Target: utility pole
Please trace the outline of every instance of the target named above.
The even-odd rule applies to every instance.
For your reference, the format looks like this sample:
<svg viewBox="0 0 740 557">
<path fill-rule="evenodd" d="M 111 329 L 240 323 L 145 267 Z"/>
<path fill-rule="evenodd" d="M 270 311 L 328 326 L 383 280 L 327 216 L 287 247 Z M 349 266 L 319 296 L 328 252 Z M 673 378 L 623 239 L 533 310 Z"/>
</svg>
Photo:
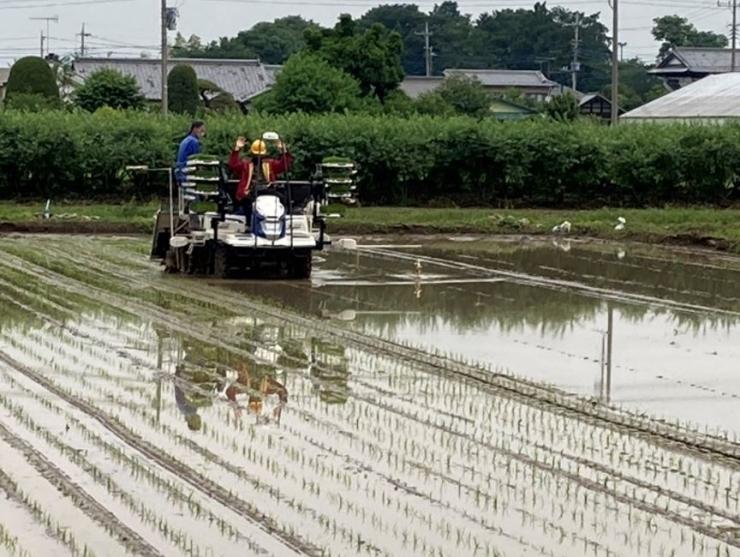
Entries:
<svg viewBox="0 0 740 557">
<path fill-rule="evenodd" d="M 619 36 L 619 29 L 618 4 L 619 0 L 609 0 L 613 11 L 612 45 L 611 100 L 611 125 L 617 125 L 619 120 L 619 60 L 618 56 Z"/>
<path fill-rule="evenodd" d="M 163 115 L 167 115 L 168 109 L 168 88 L 167 90 L 168 62 L 167 31 L 167 9 L 166 0 L 161 0 L 161 112 Z"/>
<path fill-rule="evenodd" d="M 728 7 L 732 9 L 731 45 L 731 71 L 734 72 L 737 70 L 736 57 L 737 35 L 737 16 L 738 0 L 732 0 L 725 3 L 725 2 L 718 1 L 718 7 Z"/>
<path fill-rule="evenodd" d="M 425 40 L 425 75 L 429 78 L 432 74 L 432 52 L 430 44 L 430 38 L 433 34 L 429 32 L 429 26 L 428 22 L 425 22 L 425 32 L 416 32 L 415 34 L 419 36 L 424 36 Z"/>
<path fill-rule="evenodd" d="M 574 92 L 577 91 L 577 74 L 580 70 L 580 65 L 578 60 L 579 52 L 580 37 L 581 15 L 580 13 L 576 13 L 576 18 L 575 23 L 570 25 L 575 26 L 575 34 L 573 42 L 573 58 L 570 69 L 572 81 L 572 88 Z"/>
<path fill-rule="evenodd" d="M 85 28 L 85 24 L 83 21 L 81 31 L 78 35 L 78 37 L 79 35 L 81 40 L 80 45 L 80 56 L 83 57 L 85 56 L 85 38 L 91 36 L 91 34 L 90 33 L 86 33 Z"/>
<path fill-rule="evenodd" d="M 44 56 L 44 48 L 45 36 L 43 31 L 44 30 L 40 31 L 40 57 L 43 58 Z"/>
<path fill-rule="evenodd" d="M 32 17 L 28 18 L 31 20 L 46 21 L 46 35 L 44 36 L 42 31 L 42 44 L 41 57 L 44 57 L 43 45 L 45 41 L 46 47 L 46 51 L 49 55 L 50 47 L 50 22 L 58 23 L 59 19 L 58 15 L 41 17 Z"/>
<path fill-rule="evenodd" d="M 620 61 L 623 62 L 624 60 L 624 48 L 627 44 L 627 42 L 619 42 L 618 47 L 619 45 L 620 51 Z"/>
</svg>

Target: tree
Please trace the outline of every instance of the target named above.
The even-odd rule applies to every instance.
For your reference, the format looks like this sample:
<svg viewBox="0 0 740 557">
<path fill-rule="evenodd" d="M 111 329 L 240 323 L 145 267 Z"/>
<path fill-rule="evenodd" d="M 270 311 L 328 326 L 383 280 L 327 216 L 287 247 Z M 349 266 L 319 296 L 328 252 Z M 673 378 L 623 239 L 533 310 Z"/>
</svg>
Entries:
<svg viewBox="0 0 740 557">
<path fill-rule="evenodd" d="M 358 25 L 363 29 L 369 29 L 374 23 L 382 24 L 389 30 L 399 33 L 403 44 L 403 50 L 401 59 L 404 72 L 409 75 L 423 75 L 425 71 L 425 65 L 424 38 L 418 34 L 424 31 L 424 26 L 427 16 L 419 10 L 418 6 L 411 4 L 395 4 L 393 5 L 382 5 L 371 9 L 358 20 Z"/>
<path fill-rule="evenodd" d="M 482 57 L 479 61 L 482 67 L 517 69 L 529 69 L 541 67 L 551 78 L 562 84 L 570 84 L 570 72 L 559 69 L 569 67 L 573 56 L 574 23 L 579 17 L 580 60 L 579 89 L 585 91 L 597 91 L 610 81 L 609 72 L 610 49 L 607 40 L 607 28 L 600 23 L 598 14 L 586 15 L 558 7 L 550 9 L 543 3 L 536 3 L 532 9 L 500 10 L 481 15 L 476 24 L 478 44 L 475 49 Z"/>
<path fill-rule="evenodd" d="M 420 114 L 443 117 L 451 116 L 455 115 L 455 109 L 440 95 L 438 91 L 429 91 L 422 94 L 416 99 L 415 104 L 416 111 Z"/>
<path fill-rule="evenodd" d="M 444 101 L 452 107 L 457 113 L 477 117 L 482 117 L 489 113 L 492 100 L 491 96 L 487 93 L 478 79 L 461 75 L 456 75 L 444 79 L 442 83 L 436 91 Z"/>
<path fill-rule="evenodd" d="M 290 16 L 276 19 L 272 22 L 262 22 L 258 23 L 248 30 L 239 32 L 236 37 L 231 38 L 223 37 L 204 46 L 199 37 L 192 35 L 187 41 L 179 33 L 172 51 L 174 57 L 236 58 L 250 59 L 259 58 L 262 62 L 270 64 L 282 64 L 293 54 L 299 51 L 305 46 L 304 35 L 308 29 L 318 29 L 318 25 L 299 16 Z"/>
<path fill-rule="evenodd" d="M 208 80 L 198 80 L 198 87 L 201 101 L 207 110 L 215 112 L 227 112 L 239 110 L 239 105 L 231 94 L 225 91 L 220 87 L 214 83 Z"/>
<path fill-rule="evenodd" d="M 168 106 L 169 110 L 175 113 L 186 114 L 194 116 L 198 110 L 200 97 L 197 76 L 192 67 L 182 64 L 177 64 L 170 72 L 167 79 L 168 84 Z"/>
<path fill-rule="evenodd" d="M 105 106 L 117 109 L 139 109 L 144 107 L 145 100 L 135 79 L 131 76 L 125 75 L 113 69 L 101 69 L 91 74 L 82 85 L 78 87 L 73 96 L 74 102 L 82 108 L 91 112 Z"/>
<path fill-rule="evenodd" d="M 685 18 L 677 15 L 670 15 L 653 19 L 654 25 L 652 31 L 655 40 L 659 41 L 663 41 L 659 51 L 659 57 L 661 58 L 673 47 L 691 46 L 700 47 L 712 47 L 723 48 L 727 46 L 728 42 L 727 37 L 723 35 L 708 31 L 700 31 Z"/>
<path fill-rule="evenodd" d="M 404 76 L 401 62 L 402 42 L 399 34 L 390 31 L 381 24 L 374 24 L 368 29 L 364 31 L 356 25 L 351 16 L 343 14 L 333 30 L 309 30 L 306 34 L 306 46 L 308 52 L 318 55 L 330 64 L 352 76 L 359 82 L 362 93 L 376 96 L 382 101 L 389 92 L 397 88 Z"/>
<path fill-rule="evenodd" d="M 297 53 L 288 60 L 279 74 L 271 91 L 254 100 L 255 110 L 274 113 L 291 112 L 321 113 L 332 112 L 343 112 L 357 106 L 360 93 L 358 82 L 343 71 L 332 66 L 319 56 L 308 53 Z"/>
<path fill-rule="evenodd" d="M 461 14 L 456 1 L 444 1 L 440 4 L 436 5 L 428 17 L 430 30 L 433 34 L 433 44 L 435 56 L 433 60 L 433 73 L 440 76 L 443 70 L 453 68 L 477 68 L 490 67 L 483 64 L 483 54 L 488 48 L 476 48 L 484 45 L 476 42 L 476 30 L 471 21 L 470 15 Z"/>
<path fill-rule="evenodd" d="M 640 60 L 636 58 L 620 62 L 620 107 L 626 110 L 631 110 L 661 96 L 666 93 L 666 89 L 661 80 L 655 76 L 649 73 L 649 67 Z M 605 90 L 604 92 L 608 94 L 611 92 Z"/>
<path fill-rule="evenodd" d="M 41 58 L 30 56 L 19 59 L 11 68 L 6 87 L 6 99 L 9 105 L 13 105 L 13 97 L 22 95 L 26 102 L 30 95 L 38 97 L 37 101 L 41 104 L 58 104 L 59 98 L 59 90 L 52 71 L 47 62 Z"/>
<path fill-rule="evenodd" d="M 580 114 L 579 104 L 577 99 L 570 91 L 566 93 L 552 98 L 550 102 L 545 105 L 545 113 L 551 118 L 557 121 L 563 122 L 572 121 L 578 118 Z"/>
</svg>

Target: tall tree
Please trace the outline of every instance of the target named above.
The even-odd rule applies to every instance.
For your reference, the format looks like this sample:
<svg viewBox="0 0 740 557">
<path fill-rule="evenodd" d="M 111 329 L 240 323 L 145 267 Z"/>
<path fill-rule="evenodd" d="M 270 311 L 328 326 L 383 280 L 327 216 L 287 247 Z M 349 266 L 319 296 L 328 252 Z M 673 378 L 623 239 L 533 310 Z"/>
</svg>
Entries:
<svg viewBox="0 0 740 557">
<path fill-rule="evenodd" d="M 530 69 L 541 68 L 551 78 L 563 84 L 570 84 L 569 68 L 573 57 L 574 24 L 579 20 L 579 53 L 580 71 L 578 75 L 579 89 L 585 91 L 599 90 L 608 80 L 608 67 L 610 52 L 607 42 L 607 30 L 599 21 L 599 14 L 586 15 L 558 7 L 550 9 L 543 3 L 536 3 L 532 9 L 500 10 L 481 15 L 476 23 L 479 44 L 477 50 L 482 58 L 482 64 L 487 67 L 518 69 Z"/>
<path fill-rule="evenodd" d="M 425 42 L 423 37 L 418 34 L 424 31 L 424 24 L 427 19 L 427 15 L 420 11 L 417 5 L 411 4 L 388 4 L 373 8 L 363 15 L 358 21 L 358 25 L 365 29 L 370 28 L 373 24 L 378 23 L 383 25 L 390 30 L 399 33 L 403 43 L 402 64 L 405 73 L 411 75 L 423 75 L 425 71 L 425 54 L 424 50 Z"/>
<path fill-rule="evenodd" d="M 693 46 L 698 47 L 712 47 L 723 48 L 727 46 L 728 40 L 726 36 L 709 31 L 699 31 L 687 18 L 676 15 L 670 15 L 653 19 L 654 25 L 652 31 L 654 38 L 658 41 L 663 41 L 659 51 L 659 57 L 662 58 L 668 51 L 671 47 Z"/>
<path fill-rule="evenodd" d="M 236 37 L 229 38 L 223 37 L 206 45 L 202 45 L 200 38 L 195 35 L 186 40 L 180 34 L 176 39 L 172 50 L 174 57 L 236 58 L 258 58 L 263 62 L 270 64 L 282 64 L 294 53 L 304 48 L 304 34 L 309 29 L 318 28 L 318 25 L 299 16 L 288 16 L 269 22 L 262 22 L 258 23 L 248 30 L 239 32 Z"/>
<path fill-rule="evenodd" d="M 333 66 L 342 70 L 356 79 L 359 83 L 363 94 L 376 96 L 382 101 L 388 93 L 396 88 L 403 78 L 403 69 L 401 63 L 402 43 L 400 35 L 377 23 L 363 31 L 349 15 L 343 14 L 333 30 L 309 30 L 306 34 L 306 46 L 308 52 L 316 54 Z"/>
<path fill-rule="evenodd" d="M 620 107 L 626 110 L 630 110 L 657 98 L 661 96 L 667 92 L 662 80 L 649 73 L 649 67 L 639 59 L 635 58 L 620 63 Z"/>
</svg>

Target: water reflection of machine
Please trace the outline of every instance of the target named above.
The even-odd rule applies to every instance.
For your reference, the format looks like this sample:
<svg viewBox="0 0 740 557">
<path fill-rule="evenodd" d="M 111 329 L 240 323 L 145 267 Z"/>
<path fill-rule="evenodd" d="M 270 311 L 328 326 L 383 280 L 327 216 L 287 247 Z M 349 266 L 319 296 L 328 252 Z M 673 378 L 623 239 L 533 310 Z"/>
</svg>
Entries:
<svg viewBox="0 0 740 557">
<path fill-rule="evenodd" d="M 313 338 L 311 342 L 311 361 L 309 373 L 313 387 L 318 391 L 320 399 L 324 402 L 332 404 L 341 404 L 347 401 L 349 394 L 348 380 L 349 376 L 349 363 L 344 346 Z"/>
</svg>

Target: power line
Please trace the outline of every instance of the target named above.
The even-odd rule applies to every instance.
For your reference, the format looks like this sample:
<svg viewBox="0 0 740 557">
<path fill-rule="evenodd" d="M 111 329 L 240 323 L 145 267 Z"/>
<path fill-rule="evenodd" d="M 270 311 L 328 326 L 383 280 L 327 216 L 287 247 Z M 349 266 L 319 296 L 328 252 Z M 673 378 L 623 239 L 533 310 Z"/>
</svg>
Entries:
<svg viewBox="0 0 740 557">
<path fill-rule="evenodd" d="M 84 5 L 106 4 L 110 3 L 129 2 L 134 0 L 78 0 L 71 2 L 56 2 L 28 5 L 0 5 L 0 10 L 25 9 L 29 9 L 53 7 L 62 7 Z"/>
</svg>

